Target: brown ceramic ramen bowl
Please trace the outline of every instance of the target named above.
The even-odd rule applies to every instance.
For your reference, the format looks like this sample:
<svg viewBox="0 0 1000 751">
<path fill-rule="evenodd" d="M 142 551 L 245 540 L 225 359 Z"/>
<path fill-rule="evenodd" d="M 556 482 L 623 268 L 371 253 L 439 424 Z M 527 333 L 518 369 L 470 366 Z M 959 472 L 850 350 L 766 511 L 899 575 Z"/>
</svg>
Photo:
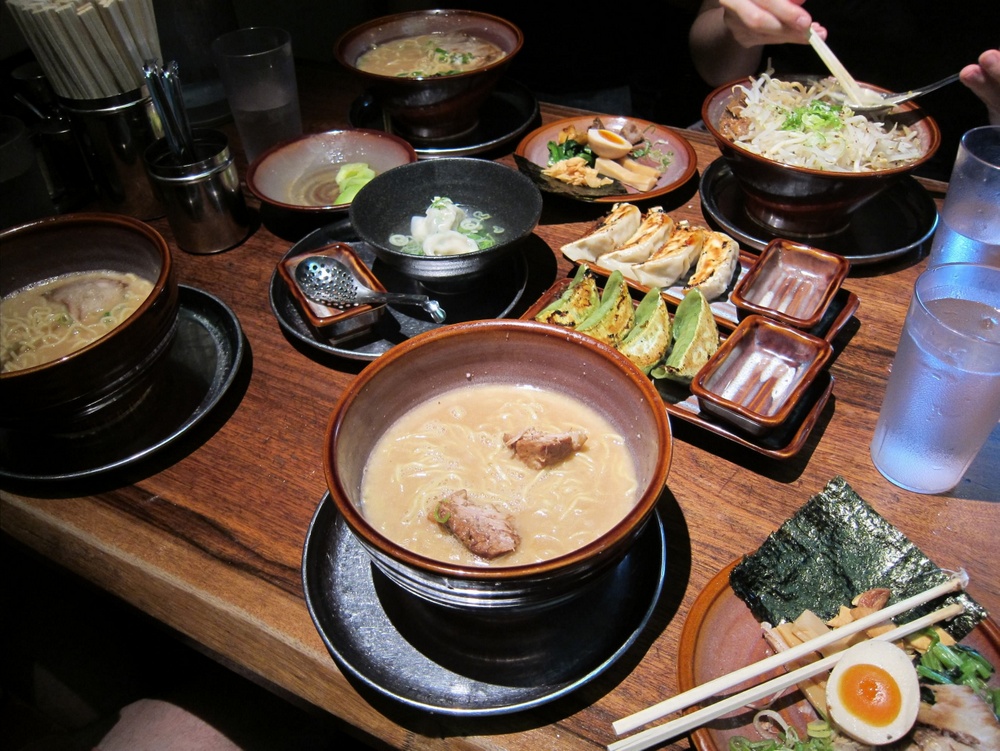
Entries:
<svg viewBox="0 0 1000 751">
<path fill-rule="evenodd" d="M 394 131 L 405 138 L 423 141 L 437 141 L 457 138 L 472 131 L 478 123 L 479 111 L 523 44 L 523 34 L 516 25 L 495 15 L 467 10 L 437 9 L 412 11 L 376 18 L 351 29 L 342 35 L 335 44 L 335 54 L 337 61 L 360 79 L 376 102 L 391 119 Z M 410 36 L 448 32 L 464 33 L 494 44 L 506 53 L 504 57 L 488 65 L 455 75 L 416 78 L 381 75 L 359 70 L 356 66 L 359 56 L 377 45 Z"/>
<path fill-rule="evenodd" d="M 702 108 L 702 119 L 718 146 L 745 197 L 745 210 L 749 217 L 773 234 L 800 239 L 823 237 L 843 231 L 848 225 L 851 213 L 884 190 L 914 171 L 935 153 L 942 141 L 937 123 L 912 100 L 893 111 L 892 118 L 917 130 L 924 148 L 922 157 L 901 167 L 873 172 L 835 172 L 792 166 L 752 153 L 735 145 L 717 129 L 720 118 L 732 97 L 735 86 L 747 83 L 747 79 L 739 79 L 719 87 L 706 98 Z M 884 93 L 885 89 L 867 84 L 860 84 L 865 88 Z M 805 77 L 779 77 L 783 80 L 806 80 Z"/>
<path fill-rule="evenodd" d="M 514 611 L 520 614 L 562 603 L 585 591 L 622 560 L 649 520 L 666 481 L 672 454 L 671 433 L 662 400 L 651 381 L 619 353 L 592 338 L 565 328 L 529 321 L 500 319 L 454 324 L 423 333 L 389 350 L 360 373 L 339 400 L 328 425 L 324 455 L 325 474 L 332 501 L 376 567 L 399 587 L 435 605 L 475 612 L 500 613 Z M 610 530 L 592 542 L 562 556 L 526 565 L 469 566 L 439 561 L 413 552 L 383 536 L 367 521 L 361 507 L 362 476 L 370 453 L 387 430 L 401 414 L 446 392 L 471 384 L 529 385 L 560 392 L 598 411 L 624 438 L 635 465 L 639 488 L 635 506 Z"/>
<path fill-rule="evenodd" d="M 141 221 L 120 215 L 82 212 L 46 219 L 0 232 L 0 296 L 6 296 L 34 284 L 68 273 L 109 270 L 134 273 L 154 283 L 150 295 L 128 319 L 104 336 L 68 356 L 30 368 L 0 374 L 0 424 L 14 429 L 61 433 L 84 432 L 99 425 L 105 425 L 133 408 L 145 395 L 174 338 L 179 304 L 178 290 L 167 243 L 157 231 Z"/>
</svg>

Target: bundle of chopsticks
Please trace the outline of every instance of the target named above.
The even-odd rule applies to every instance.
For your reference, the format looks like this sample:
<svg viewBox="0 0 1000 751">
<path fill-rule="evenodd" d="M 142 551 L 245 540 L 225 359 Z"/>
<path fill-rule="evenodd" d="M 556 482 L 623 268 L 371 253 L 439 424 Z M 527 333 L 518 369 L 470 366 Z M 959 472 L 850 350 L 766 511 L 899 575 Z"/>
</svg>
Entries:
<svg viewBox="0 0 1000 751">
<path fill-rule="evenodd" d="M 621 735 L 685 709 L 746 682 L 759 679 L 774 669 L 791 663 L 849 636 L 880 624 L 917 606 L 965 588 L 969 578 L 962 570 L 943 583 L 821 635 L 733 672 L 710 681 L 613 723 L 616 734 Z M 838 652 L 737 693 L 660 725 L 652 727 L 608 745 L 608 751 L 641 751 L 686 734 L 719 717 L 763 699 L 767 699 L 819 673 L 831 670 L 843 654 Z M 872 638 L 892 642 L 962 613 L 965 605 L 955 602 Z"/>
<path fill-rule="evenodd" d="M 140 88 L 143 82 L 143 62 L 152 59 L 160 59 L 161 55 L 152 0 L 7 0 L 7 4 L 25 39 L 57 94 L 68 99 L 98 99 L 117 95 Z"/>
</svg>

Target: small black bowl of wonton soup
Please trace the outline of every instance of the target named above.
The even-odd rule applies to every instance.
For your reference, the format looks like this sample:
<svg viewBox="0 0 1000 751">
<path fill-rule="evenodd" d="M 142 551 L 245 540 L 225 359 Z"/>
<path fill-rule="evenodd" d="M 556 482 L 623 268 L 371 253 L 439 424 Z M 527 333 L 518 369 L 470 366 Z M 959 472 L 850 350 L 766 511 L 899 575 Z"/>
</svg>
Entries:
<svg viewBox="0 0 1000 751">
<path fill-rule="evenodd" d="M 0 400 L 4 405 L 0 418 L 3 427 L 40 432 L 83 432 L 98 425 L 105 425 L 132 407 L 145 395 L 175 335 L 179 298 L 168 245 L 161 235 L 143 222 L 122 215 L 83 213 L 50 218 L 0 232 Z"/>
<path fill-rule="evenodd" d="M 508 256 L 536 227 L 541 214 L 542 196 L 532 180 L 514 168 L 489 160 L 457 157 L 419 161 L 397 167 L 377 176 L 361 189 L 352 201 L 349 212 L 352 224 L 361 239 L 371 247 L 379 261 L 420 282 L 432 290 L 457 291 L 472 285 L 494 265 Z"/>
<path fill-rule="evenodd" d="M 577 598 L 623 559 L 643 530 L 664 487 L 671 459 L 671 432 L 662 401 L 652 382 L 616 350 L 571 329 L 531 321 L 496 319 L 454 324 L 418 335 L 390 350 L 364 369 L 339 399 L 327 429 L 324 465 L 330 495 L 352 533 L 380 571 L 402 589 L 434 605 L 478 613 L 527 615 Z"/>
</svg>

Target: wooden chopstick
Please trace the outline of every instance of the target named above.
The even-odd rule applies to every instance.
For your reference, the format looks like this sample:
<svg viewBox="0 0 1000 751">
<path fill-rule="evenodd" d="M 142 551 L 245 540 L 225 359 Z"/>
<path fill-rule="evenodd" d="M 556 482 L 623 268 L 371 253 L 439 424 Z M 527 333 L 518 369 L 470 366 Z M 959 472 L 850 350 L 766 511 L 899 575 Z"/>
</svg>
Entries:
<svg viewBox="0 0 1000 751">
<path fill-rule="evenodd" d="M 623 740 L 613 742 L 607 746 L 608 751 L 640 751 L 687 733 L 722 715 L 796 684 L 812 676 L 832 668 L 839 660 L 843 653 L 839 652 L 775 678 L 660 726 L 648 729 Z M 965 608 L 961 603 L 954 603 L 875 637 L 876 640 L 893 641 L 964 612 Z"/>
<path fill-rule="evenodd" d="M 847 94 L 850 102 L 859 105 L 864 104 L 861 87 L 835 55 L 824 40 L 817 35 L 814 30 L 810 28 L 809 35 L 809 43 L 813 48 Z"/>
<path fill-rule="evenodd" d="M 921 604 L 966 587 L 968 583 L 968 576 L 964 571 L 960 571 L 947 581 L 852 622 L 834 629 L 829 632 L 703 684 L 613 723 L 613 727 L 617 734 L 621 735 L 667 715 L 681 710 L 730 688 L 809 654 L 851 635 L 884 622 Z"/>
</svg>

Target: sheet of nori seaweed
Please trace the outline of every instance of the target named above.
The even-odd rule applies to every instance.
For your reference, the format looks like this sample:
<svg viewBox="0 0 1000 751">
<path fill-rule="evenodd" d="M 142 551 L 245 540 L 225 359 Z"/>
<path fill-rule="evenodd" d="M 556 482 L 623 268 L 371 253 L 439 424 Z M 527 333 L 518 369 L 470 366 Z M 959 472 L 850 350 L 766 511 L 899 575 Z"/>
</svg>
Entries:
<svg viewBox="0 0 1000 751">
<path fill-rule="evenodd" d="M 542 173 L 543 167 L 517 154 L 513 156 L 519 169 L 533 180 L 539 188 L 551 193 L 564 195 L 583 200 L 594 200 L 600 197 L 626 195 L 626 189 L 619 181 L 612 179 L 611 183 L 595 188 L 572 185 Z"/>
<path fill-rule="evenodd" d="M 950 575 L 931 562 L 904 534 L 880 515 L 852 489 L 843 477 L 836 477 L 764 541 L 757 551 L 743 558 L 730 574 L 731 588 L 748 606 L 757 619 L 774 624 L 793 620 L 808 608 L 825 620 L 835 616 L 841 604 L 848 604 L 858 594 L 873 587 L 885 587 L 891 590 L 890 604 L 914 595 L 948 579 Z M 960 640 L 988 615 L 986 611 L 968 595 L 962 592 L 941 598 L 901 614 L 895 620 L 899 625 L 959 599 L 966 606 L 966 612 L 942 626 Z"/>
</svg>

